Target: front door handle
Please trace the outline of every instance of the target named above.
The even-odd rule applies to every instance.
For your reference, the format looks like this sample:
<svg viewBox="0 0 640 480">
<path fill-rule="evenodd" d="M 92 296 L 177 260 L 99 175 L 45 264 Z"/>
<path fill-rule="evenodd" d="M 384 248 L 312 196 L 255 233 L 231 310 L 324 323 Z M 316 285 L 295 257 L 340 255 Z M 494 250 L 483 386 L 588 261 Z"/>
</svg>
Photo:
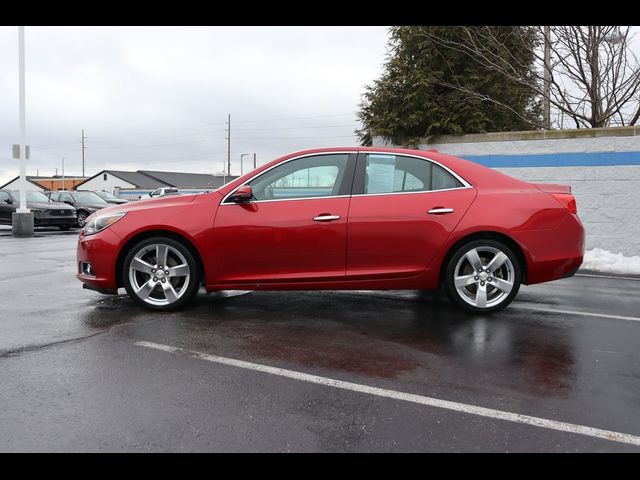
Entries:
<svg viewBox="0 0 640 480">
<path fill-rule="evenodd" d="M 313 220 L 319 222 L 324 222 L 338 220 L 340 219 L 340 216 L 336 215 L 323 214 L 315 217 L 314 216 Z"/>
<path fill-rule="evenodd" d="M 438 215 L 451 213 L 455 212 L 453 208 L 448 208 L 438 207 L 432 209 L 428 211 L 428 214 Z"/>
</svg>

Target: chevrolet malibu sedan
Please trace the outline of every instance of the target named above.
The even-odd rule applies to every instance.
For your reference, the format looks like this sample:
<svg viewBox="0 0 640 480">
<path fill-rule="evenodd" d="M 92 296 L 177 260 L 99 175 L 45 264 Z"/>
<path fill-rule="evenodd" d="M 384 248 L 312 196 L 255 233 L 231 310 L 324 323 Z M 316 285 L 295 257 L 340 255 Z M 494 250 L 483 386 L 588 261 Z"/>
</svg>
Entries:
<svg viewBox="0 0 640 480">
<path fill-rule="evenodd" d="M 583 261 L 584 233 L 569 186 L 527 183 L 466 160 L 432 151 L 380 148 L 350 147 L 302 151 L 279 158 L 209 193 L 168 197 L 106 208 L 91 215 L 80 235 L 77 248 L 78 276 L 86 288 L 114 294 L 122 286 L 136 303 L 155 310 L 177 308 L 193 297 L 202 285 L 208 290 L 415 289 L 445 289 L 454 303 L 472 312 L 494 312 L 507 306 L 516 295 L 521 284 L 534 284 L 572 276 Z"/>
<path fill-rule="evenodd" d="M 77 221 L 76 213 L 76 209 L 63 203 L 51 202 L 49 198 L 41 192 L 35 191 L 26 191 L 26 205 L 34 213 L 34 227 L 56 226 L 61 230 L 68 230 L 71 226 L 75 226 Z M 0 190 L 0 224 L 12 225 L 12 213 L 18 209 L 20 204 L 20 192 L 13 190 Z"/>
</svg>

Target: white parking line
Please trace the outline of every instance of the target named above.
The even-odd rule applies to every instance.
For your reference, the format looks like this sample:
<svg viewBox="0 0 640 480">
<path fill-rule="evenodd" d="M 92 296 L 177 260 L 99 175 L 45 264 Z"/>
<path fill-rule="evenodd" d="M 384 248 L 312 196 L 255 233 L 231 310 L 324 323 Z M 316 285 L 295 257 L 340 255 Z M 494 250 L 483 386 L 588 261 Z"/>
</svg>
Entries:
<svg viewBox="0 0 640 480">
<path fill-rule="evenodd" d="M 640 322 L 640 317 L 636 317 L 590 312 L 558 309 L 550 307 L 549 308 L 529 306 L 524 304 L 514 303 L 512 308 L 517 309 L 541 312 L 572 315 L 590 317 L 613 319 L 619 320 Z"/>
<path fill-rule="evenodd" d="M 640 446 L 640 437 L 628 434 L 530 416 L 444 400 L 387 389 L 378 388 L 280 368 L 213 355 L 146 341 L 138 341 L 134 345 L 159 350 L 175 354 L 183 354 L 194 358 L 216 363 L 269 374 L 320 385 L 398 400 L 496 419 L 534 426 L 558 431 L 582 435 L 617 442 Z"/>
</svg>

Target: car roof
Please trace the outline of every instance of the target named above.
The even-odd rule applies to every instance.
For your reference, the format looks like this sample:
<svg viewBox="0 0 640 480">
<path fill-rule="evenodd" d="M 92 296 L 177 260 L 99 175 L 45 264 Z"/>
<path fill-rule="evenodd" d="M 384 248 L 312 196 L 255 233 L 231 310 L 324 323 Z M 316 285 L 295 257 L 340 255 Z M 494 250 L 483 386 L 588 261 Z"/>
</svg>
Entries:
<svg viewBox="0 0 640 480">
<path fill-rule="evenodd" d="M 282 161 L 299 156 L 336 152 L 373 152 L 417 156 L 441 164 L 454 172 L 472 186 L 498 188 L 529 188 L 531 184 L 516 179 L 484 165 L 440 152 L 436 150 L 423 150 L 394 147 L 383 147 L 350 146 L 346 147 L 332 147 L 316 148 L 297 151 L 278 158 L 260 167 L 260 170 L 266 169 Z M 241 183 L 229 182 L 234 184 L 234 188 Z"/>
</svg>

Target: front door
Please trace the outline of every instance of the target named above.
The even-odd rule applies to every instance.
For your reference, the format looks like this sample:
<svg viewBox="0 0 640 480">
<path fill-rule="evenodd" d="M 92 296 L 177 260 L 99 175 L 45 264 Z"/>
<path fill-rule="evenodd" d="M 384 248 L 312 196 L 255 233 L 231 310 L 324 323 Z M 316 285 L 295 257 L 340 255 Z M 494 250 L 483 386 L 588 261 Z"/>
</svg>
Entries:
<svg viewBox="0 0 640 480">
<path fill-rule="evenodd" d="M 291 159 L 264 172 L 246 184 L 252 187 L 254 198 L 252 202 L 239 204 L 223 200 L 216 215 L 214 226 L 214 244 L 218 282 L 223 284 L 342 280 L 345 276 L 347 221 L 350 200 L 349 195 L 355 167 L 355 156 L 348 153 L 331 153 Z"/>
</svg>

